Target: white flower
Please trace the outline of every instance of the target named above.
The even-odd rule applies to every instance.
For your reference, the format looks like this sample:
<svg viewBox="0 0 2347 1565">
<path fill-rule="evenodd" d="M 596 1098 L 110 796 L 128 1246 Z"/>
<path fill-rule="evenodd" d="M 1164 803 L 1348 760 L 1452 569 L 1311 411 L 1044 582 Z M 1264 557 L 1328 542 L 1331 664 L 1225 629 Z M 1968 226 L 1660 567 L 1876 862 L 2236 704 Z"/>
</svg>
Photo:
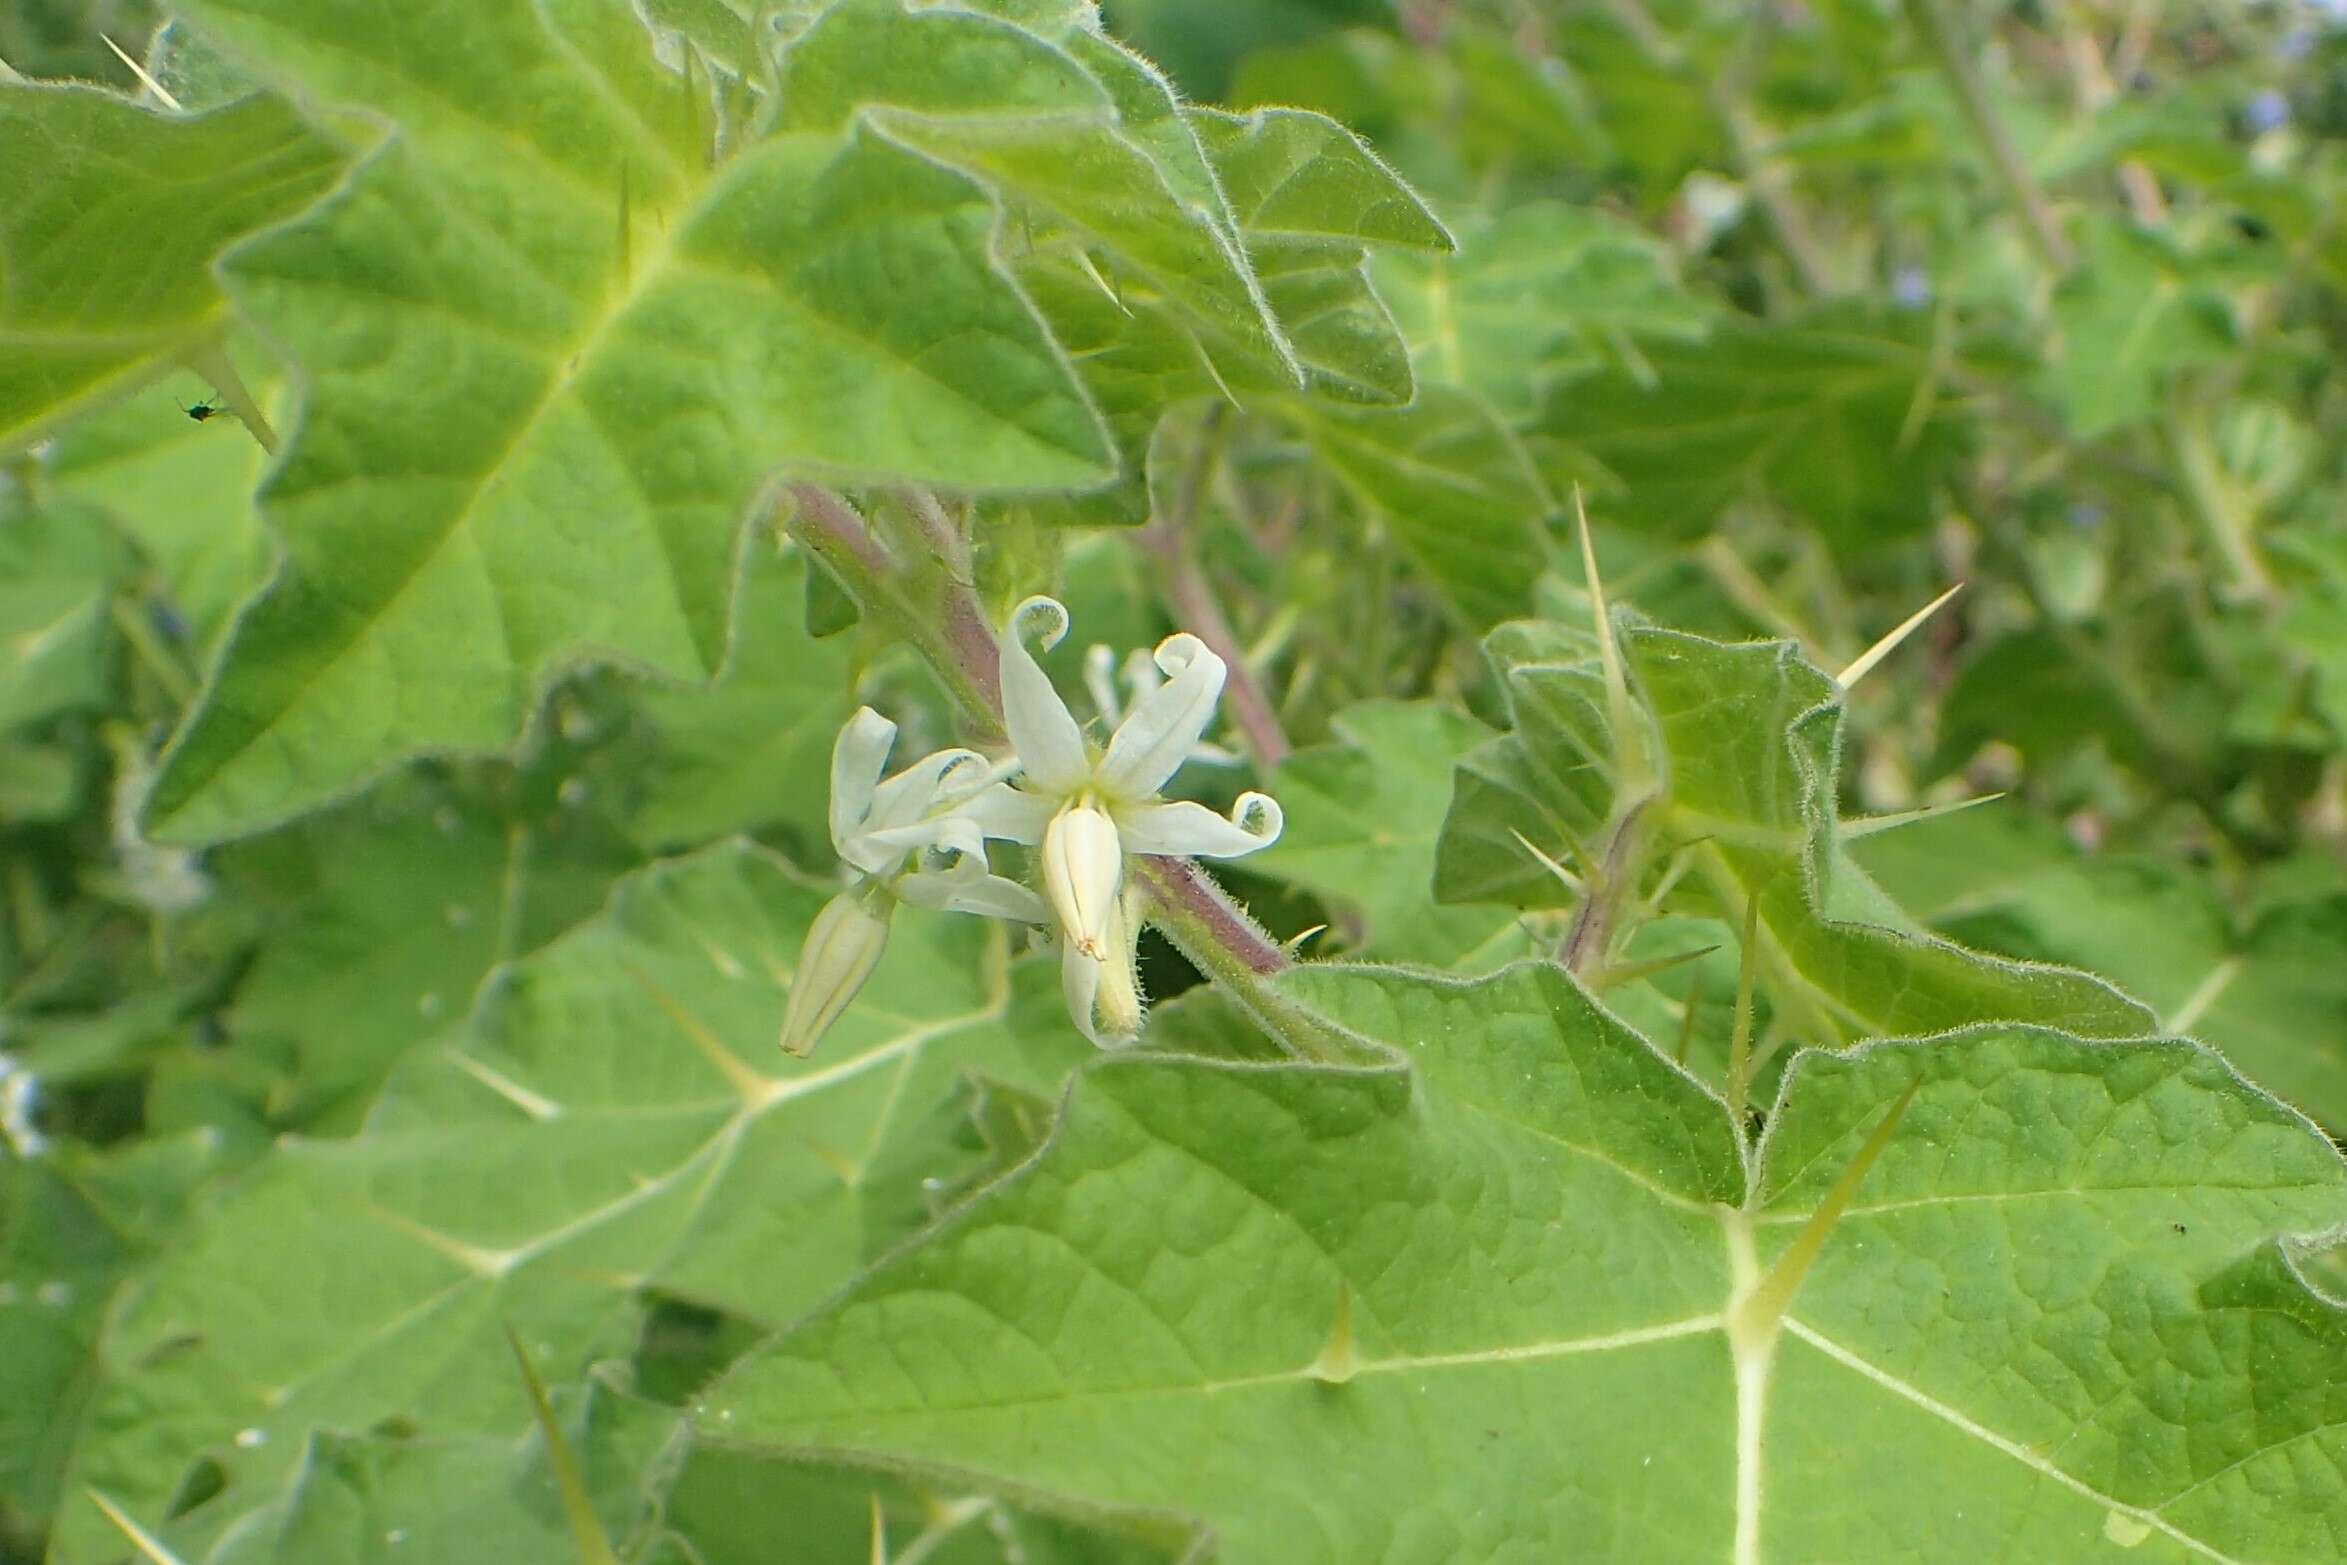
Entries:
<svg viewBox="0 0 2347 1565">
<path fill-rule="evenodd" d="M 998 774 L 978 753 L 961 748 L 937 751 L 883 780 L 885 765 L 897 733 L 896 724 L 864 707 L 842 729 L 833 754 L 829 823 L 833 849 L 858 878 L 822 909 L 809 929 L 787 1001 L 781 1044 L 790 1053 L 805 1056 L 869 978 L 885 947 L 890 918 L 898 900 L 929 908 L 1044 923 L 1050 912 L 1032 890 L 988 872 L 980 829 L 957 810 L 997 783 Z M 942 868 L 928 868 L 932 856 L 948 860 Z"/>
<path fill-rule="evenodd" d="M 1122 724 L 1129 701 L 1116 682 L 1121 677 L 1130 693 L 1130 703 L 1137 705 L 1165 683 L 1166 675 L 1148 651 L 1137 647 L 1128 652 L 1120 665 L 1111 646 L 1095 643 L 1086 650 L 1083 679 L 1102 721 L 1112 730 Z M 1240 753 L 1203 739 L 1192 748 L 1188 759 L 1206 765 L 1237 765 L 1244 759 Z"/>
<path fill-rule="evenodd" d="M 961 816 L 988 836 L 1038 846 L 1043 887 L 1063 939 L 1063 976 L 1075 1020 L 1096 1043 L 1129 1039 L 1139 1022 L 1139 994 L 1131 978 L 1132 943 L 1139 925 L 1126 894 L 1124 859 L 1130 853 L 1234 857 L 1266 847 L 1279 836 L 1283 819 L 1278 804 L 1263 793 L 1243 793 L 1227 819 L 1196 803 L 1164 801 L 1159 790 L 1195 752 L 1215 712 L 1227 670 L 1222 660 L 1191 634 L 1176 634 L 1159 644 L 1153 658 L 1165 681 L 1139 695 L 1101 749 L 1092 746 L 1028 648 L 1028 635 L 1039 634 L 1044 648 L 1056 644 L 1068 628 L 1068 612 L 1053 599 L 1037 596 L 1020 603 L 1001 642 L 1001 683 L 1005 722 L 1020 767 L 1017 787 L 994 783 L 959 808 Z"/>
</svg>

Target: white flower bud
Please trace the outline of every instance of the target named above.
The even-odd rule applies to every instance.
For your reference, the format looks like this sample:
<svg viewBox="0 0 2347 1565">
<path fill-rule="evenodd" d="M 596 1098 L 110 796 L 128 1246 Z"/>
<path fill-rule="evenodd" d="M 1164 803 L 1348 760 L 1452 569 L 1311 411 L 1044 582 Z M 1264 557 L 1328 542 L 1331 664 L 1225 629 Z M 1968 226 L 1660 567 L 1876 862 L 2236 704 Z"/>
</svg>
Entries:
<svg viewBox="0 0 2347 1565">
<path fill-rule="evenodd" d="M 884 952 L 893 902 L 880 900 L 880 911 L 873 910 L 871 897 L 853 889 L 831 899 L 811 923 L 790 987 L 780 1039 L 784 1051 L 805 1058 L 869 979 Z"/>
<path fill-rule="evenodd" d="M 1074 949 L 1097 962 L 1110 959 L 1109 933 L 1122 880 L 1122 850 L 1115 824 L 1105 812 L 1089 804 L 1075 804 L 1056 813 L 1046 829 L 1042 846 L 1042 866 L 1045 891 L 1054 913 Z"/>
<path fill-rule="evenodd" d="M 1125 1042 L 1135 1038 L 1141 1030 L 1144 1013 L 1136 966 L 1138 924 L 1129 887 L 1125 895 L 1120 896 L 1094 1004 L 1095 1037 Z"/>
<path fill-rule="evenodd" d="M 1071 1018 L 1092 1043 L 1107 1050 L 1131 1045 L 1141 1028 L 1145 1012 L 1137 974 L 1136 947 L 1141 918 L 1137 895 L 1130 886 L 1114 902 L 1107 933 L 1108 948 L 1104 959 L 1087 956 L 1069 943 L 1062 947 L 1063 992 Z"/>
</svg>

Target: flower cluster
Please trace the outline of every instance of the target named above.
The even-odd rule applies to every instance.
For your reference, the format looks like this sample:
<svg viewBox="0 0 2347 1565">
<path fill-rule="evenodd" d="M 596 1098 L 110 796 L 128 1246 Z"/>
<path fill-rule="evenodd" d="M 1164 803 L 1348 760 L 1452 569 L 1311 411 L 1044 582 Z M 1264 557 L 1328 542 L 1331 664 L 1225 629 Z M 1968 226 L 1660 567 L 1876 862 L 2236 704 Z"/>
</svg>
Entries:
<svg viewBox="0 0 2347 1565">
<path fill-rule="evenodd" d="M 897 727 L 870 709 L 859 710 L 842 731 L 833 754 L 830 829 L 834 847 L 854 881 L 822 910 L 809 931 L 786 1008 L 782 1046 L 805 1055 L 877 967 L 897 904 L 982 914 L 1047 927 L 1060 944 L 1064 993 L 1076 1025 L 1103 1048 L 1130 1042 L 1142 1024 L 1142 1001 L 1134 959 L 1142 908 L 1126 864 L 1130 853 L 1233 857 L 1268 846 L 1282 830 L 1280 807 L 1263 793 L 1243 793 L 1227 818 L 1197 803 L 1165 801 L 1160 792 L 1185 760 L 1223 755 L 1204 743 L 1226 676 L 1226 664 L 1193 635 L 1177 634 L 1159 644 L 1148 667 L 1130 673 L 1136 695 L 1126 711 L 1102 699 L 1113 730 L 1103 745 L 1090 740 L 1038 664 L 1030 638 L 1046 651 L 1066 634 L 1069 615 L 1057 601 L 1038 595 L 1019 604 L 999 647 L 1004 720 L 1014 755 L 998 765 L 967 749 L 942 749 L 883 779 Z M 1028 845 L 1042 892 L 992 872 L 987 840 Z"/>
</svg>

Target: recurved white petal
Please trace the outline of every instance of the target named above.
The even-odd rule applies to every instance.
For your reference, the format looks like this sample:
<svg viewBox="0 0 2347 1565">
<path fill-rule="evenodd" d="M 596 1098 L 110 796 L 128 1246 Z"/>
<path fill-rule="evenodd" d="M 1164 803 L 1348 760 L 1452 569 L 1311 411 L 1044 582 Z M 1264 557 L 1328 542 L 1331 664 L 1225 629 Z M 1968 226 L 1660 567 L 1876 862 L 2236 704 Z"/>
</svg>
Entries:
<svg viewBox="0 0 2347 1565">
<path fill-rule="evenodd" d="M 1122 881 L 1122 853 L 1117 826 L 1104 811 L 1086 804 L 1064 808 L 1051 819 L 1044 833 L 1041 854 L 1045 892 L 1059 924 L 1073 948 L 1098 961 L 1106 955 L 1108 935 Z"/>
<path fill-rule="evenodd" d="M 1091 769 L 1080 727 L 1027 646 L 1027 635 L 1036 633 L 1044 650 L 1056 644 L 1068 628 L 1069 618 L 1064 607 L 1050 597 L 1036 596 L 1023 600 L 1013 612 L 1007 629 L 1000 641 L 1000 677 L 1006 729 L 1027 778 L 1042 791 L 1064 793 L 1081 784 Z"/>
<path fill-rule="evenodd" d="M 948 815 L 919 820 L 904 826 L 855 833 L 841 847 L 842 859 L 867 875 L 884 876 L 896 870 L 910 852 L 933 850 L 967 855 L 983 853 L 983 839 L 975 823 L 958 816 Z"/>
<path fill-rule="evenodd" d="M 1039 794 L 1027 792 L 996 782 L 955 808 L 954 814 L 975 824 L 985 837 L 1031 845 L 1040 842 L 1059 801 Z"/>
<path fill-rule="evenodd" d="M 1227 671 L 1223 660 L 1192 635 L 1183 633 L 1168 638 L 1156 649 L 1156 664 L 1168 677 L 1165 683 L 1138 699 L 1111 739 L 1097 774 L 1103 790 L 1117 798 L 1138 799 L 1157 793 L 1196 747 L 1214 716 Z"/>
<path fill-rule="evenodd" d="M 1022 884 L 988 872 L 981 857 L 963 854 L 947 870 L 910 873 L 894 882 L 896 894 L 905 902 L 925 908 L 961 912 L 1034 924 L 1050 924 L 1053 914 L 1041 896 Z"/>
<path fill-rule="evenodd" d="M 1187 802 L 1155 804 L 1129 809 L 1120 814 L 1120 834 L 1124 848 L 1130 852 L 1224 858 L 1238 857 L 1268 846 L 1278 838 L 1285 821 L 1279 804 L 1267 795 L 1250 791 L 1238 798 L 1228 819 L 1201 805 Z"/>
<path fill-rule="evenodd" d="M 873 791 L 866 829 L 883 829 L 910 824 L 929 812 L 960 776 L 979 777 L 985 774 L 988 762 L 975 751 L 955 748 L 937 751 L 915 762 L 879 784 Z"/>
<path fill-rule="evenodd" d="M 869 707 L 860 707 L 839 732 L 832 759 L 828 827 L 835 847 L 844 854 L 844 840 L 862 824 L 868 814 L 898 727 Z"/>
</svg>

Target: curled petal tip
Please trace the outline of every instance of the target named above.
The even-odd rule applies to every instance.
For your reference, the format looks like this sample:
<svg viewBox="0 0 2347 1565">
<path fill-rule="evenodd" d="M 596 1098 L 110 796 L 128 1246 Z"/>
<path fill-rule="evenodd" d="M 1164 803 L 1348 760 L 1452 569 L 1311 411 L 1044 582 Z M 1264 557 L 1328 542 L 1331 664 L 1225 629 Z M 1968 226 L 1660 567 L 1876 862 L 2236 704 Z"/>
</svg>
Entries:
<svg viewBox="0 0 2347 1565">
<path fill-rule="evenodd" d="M 836 849 L 859 827 L 869 813 L 898 730 L 895 724 L 869 707 L 860 707 L 841 729 L 834 746 L 830 774 L 829 828 Z"/>
<path fill-rule="evenodd" d="M 1046 650 L 1064 635 L 1070 622 L 1066 609 L 1055 600 L 1038 595 L 1024 600 L 1013 612 L 1000 645 L 1000 669 L 1004 723 L 1023 771 L 1037 786 L 1056 792 L 1073 788 L 1091 768 L 1081 729 L 1038 663 L 1028 641 L 1036 619 L 1048 622 L 1037 644 Z"/>
<path fill-rule="evenodd" d="M 1009 621 L 1009 630 L 1013 637 L 1023 642 L 1033 636 L 1041 650 L 1050 650 L 1064 637 L 1070 625 L 1070 616 L 1064 605 L 1049 596 L 1037 594 L 1024 599 L 1013 609 Z M 1037 635 L 1030 627 L 1030 621 L 1039 615 L 1049 621 L 1049 628 Z"/>
<path fill-rule="evenodd" d="M 1257 840 L 1258 846 L 1268 846 L 1277 840 L 1284 828 L 1284 811 L 1275 798 L 1261 792 L 1250 791 L 1241 795 L 1234 805 L 1231 814 L 1232 823 Z"/>
<path fill-rule="evenodd" d="M 1212 660 L 1217 667 L 1222 667 L 1222 660 L 1195 635 L 1185 632 L 1179 632 L 1163 640 L 1154 651 L 1154 662 L 1168 677 L 1178 675 L 1202 657 Z"/>
<path fill-rule="evenodd" d="M 1284 826 L 1284 815 L 1276 800 L 1260 792 L 1243 793 L 1227 818 L 1191 801 L 1144 806 L 1124 813 L 1121 834 L 1123 845 L 1130 852 L 1224 858 L 1243 856 L 1264 849 L 1277 840 Z"/>
</svg>

